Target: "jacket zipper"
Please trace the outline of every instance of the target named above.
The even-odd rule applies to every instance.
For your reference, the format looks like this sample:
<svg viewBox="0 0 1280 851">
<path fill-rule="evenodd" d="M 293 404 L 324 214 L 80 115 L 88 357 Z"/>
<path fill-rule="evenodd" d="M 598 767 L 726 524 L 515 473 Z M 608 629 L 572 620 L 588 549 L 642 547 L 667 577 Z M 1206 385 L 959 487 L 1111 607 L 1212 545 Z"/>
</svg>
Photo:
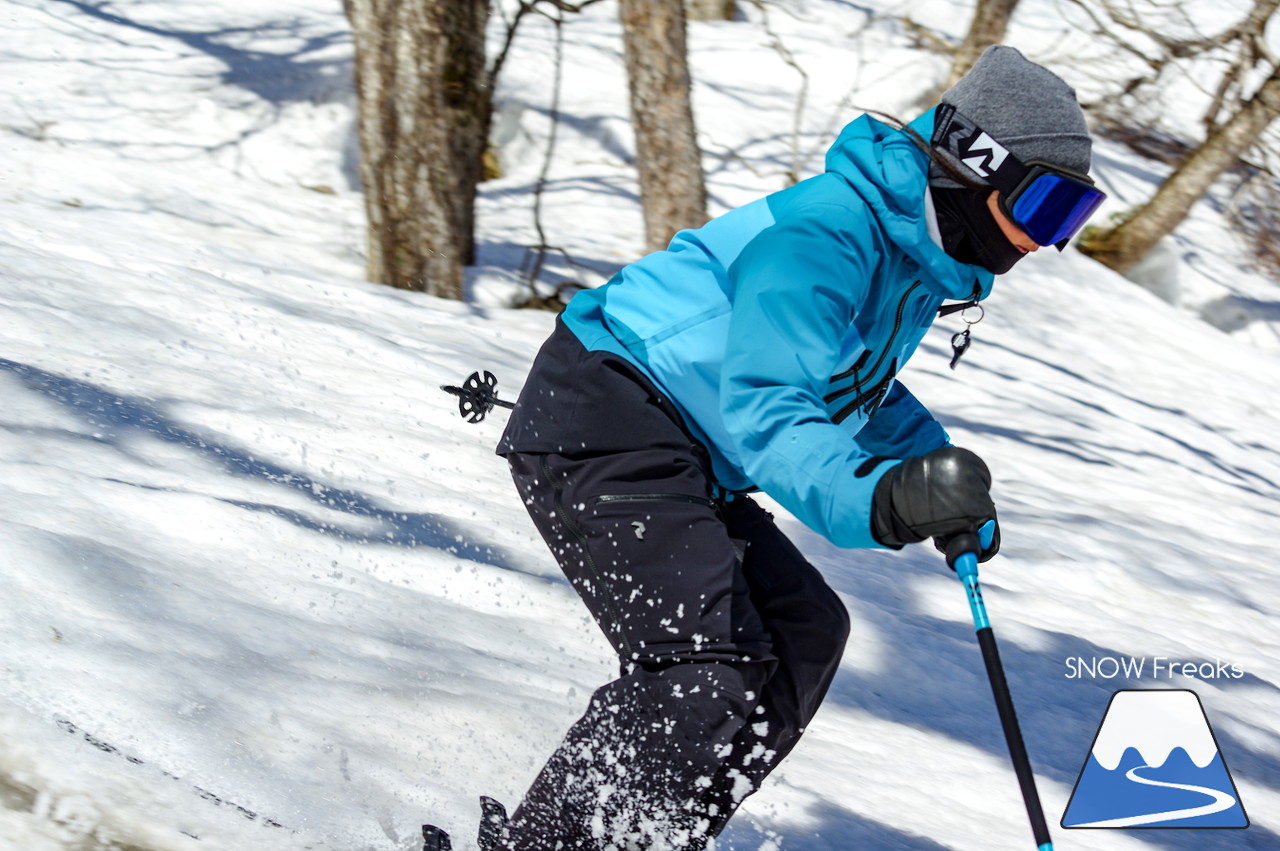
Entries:
<svg viewBox="0 0 1280 851">
<path fill-rule="evenodd" d="M 892 331 L 869 374 L 869 378 L 877 373 L 891 350 L 894 341 L 901 328 L 906 306 L 913 292 L 922 285 L 920 281 L 916 281 L 909 287 L 900 300 L 896 310 L 895 321 Z M 849 386 L 825 395 L 823 401 L 829 403 L 849 393 L 863 390 L 862 383 L 858 382 L 855 374 L 855 381 Z M 852 406 L 848 405 L 841 410 L 841 420 L 858 407 L 857 402 L 874 396 L 887 382 L 883 379 L 868 393 L 861 393 Z M 861 357 L 849 370 L 832 377 L 831 381 L 835 381 L 857 372 L 866 357 Z"/>
<path fill-rule="evenodd" d="M 871 350 L 866 349 L 862 353 L 852 366 L 843 372 L 832 376 L 830 380 L 832 382 L 841 380 L 851 375 L 855 376 L 854 384 L 858 384 L 857 373 L 863 367 L 872 354 Z"/>
<path fill-rule="evenodd" d="M 839 424 L 854 412 L 866 405 L 870 405 L 873 410 L 879 406 L 897 372 L 897 359 L 895 358 L 890 369 L 880 381 L 846 405 L 832 417 L 833 422 Z"/>
</svg>

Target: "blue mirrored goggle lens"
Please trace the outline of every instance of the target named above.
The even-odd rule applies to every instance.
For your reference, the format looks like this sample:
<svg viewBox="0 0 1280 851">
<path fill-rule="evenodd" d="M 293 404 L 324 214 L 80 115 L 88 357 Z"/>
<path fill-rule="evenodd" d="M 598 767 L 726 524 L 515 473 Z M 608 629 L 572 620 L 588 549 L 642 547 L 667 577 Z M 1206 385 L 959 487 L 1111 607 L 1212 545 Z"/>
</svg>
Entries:
<svg viewBox="0 0 1280 851">
<path fill-rule="evenodd" d="M 1105 193 L 1083 182 L 1059 175 L 1046 173 L 1038 175 L 1014 200 L 1011 209 L 1013 218 L 1029 237 L 1042 246 L 1053 245 L 1070 238 L 1079 230 L 1106 197 Z"/>
</svg>

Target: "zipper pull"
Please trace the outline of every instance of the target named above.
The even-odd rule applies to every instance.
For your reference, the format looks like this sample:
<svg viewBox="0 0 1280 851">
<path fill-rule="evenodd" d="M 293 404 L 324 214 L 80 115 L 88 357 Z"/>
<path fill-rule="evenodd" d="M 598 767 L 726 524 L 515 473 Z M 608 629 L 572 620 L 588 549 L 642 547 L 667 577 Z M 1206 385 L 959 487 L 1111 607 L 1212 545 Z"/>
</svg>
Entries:
<svg viewBox="0 0 1280 851">
<path fill-rule="evenodd" d="M 976 298 L 971 300 L 943 306 L 938 309 L 936 314 L 938 318 L 944 318 L 955 313 L 964 311 L 972 307 L 978 306 L 979 304 Z"/>
</svg>

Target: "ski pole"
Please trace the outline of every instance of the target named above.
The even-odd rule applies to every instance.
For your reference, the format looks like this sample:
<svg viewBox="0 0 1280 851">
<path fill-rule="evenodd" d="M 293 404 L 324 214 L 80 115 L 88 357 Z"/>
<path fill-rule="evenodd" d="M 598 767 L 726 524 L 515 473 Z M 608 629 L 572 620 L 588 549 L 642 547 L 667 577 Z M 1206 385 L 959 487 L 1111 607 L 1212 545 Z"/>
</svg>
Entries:
<svg viewBox="0 0 1280 851">
<path fill-rule="evenodd" d="M 964 533 L 951 539 L 946 546 L 947 563 L 953 568 L 965 586 L 979 643 L 1016 776 L 1018 780 L 1038 851 L 1054 851 L 1037 790 L 1030 760 L 1018 723 L 1012 699 L 978 581 L 978 553 L 990 544 L 995 528 L 994 521 L 990 521 L 975 533 Z"/>
</svg>

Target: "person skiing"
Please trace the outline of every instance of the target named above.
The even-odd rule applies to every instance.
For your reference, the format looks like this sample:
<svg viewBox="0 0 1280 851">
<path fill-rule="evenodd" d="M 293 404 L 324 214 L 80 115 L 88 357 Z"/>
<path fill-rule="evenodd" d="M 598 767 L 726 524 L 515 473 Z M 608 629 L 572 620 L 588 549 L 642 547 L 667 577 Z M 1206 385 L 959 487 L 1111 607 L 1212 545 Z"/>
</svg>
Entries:
<svg viewBox="0 0 1280 851">
<path fill-rule="evenodd" d="M 573 297 L 537 356 L 498 446 L 536 527 L 619 656 L 620 676 L 596 691 L 494 841 L 506 851 L 703 849 L 797 742 L 825 696 L 844 650 L 850 619 L 837 594 L 747 493 L 758 488 L 838 547 L 895 549 L 931 538 L 939 545 L 997 519 L 988 469 L 976 454 L 953 445 L 943 428 L 897 378 L 946 300 L 975 306 L 1019 259 L 1045 245 L 1063 248 L 1105 196 L 1090 181 L 1091 140 L 1073 89 L 1011 47 L 995 46 L 930 110 L 907 125 L 863 115 L 845 127 L 827 154 L 825 172 L 676 235 L 668 247 L 622 269 L 609 283 Z M 998 527 L 981 561 L 999 549 Z"/>
</svg>

